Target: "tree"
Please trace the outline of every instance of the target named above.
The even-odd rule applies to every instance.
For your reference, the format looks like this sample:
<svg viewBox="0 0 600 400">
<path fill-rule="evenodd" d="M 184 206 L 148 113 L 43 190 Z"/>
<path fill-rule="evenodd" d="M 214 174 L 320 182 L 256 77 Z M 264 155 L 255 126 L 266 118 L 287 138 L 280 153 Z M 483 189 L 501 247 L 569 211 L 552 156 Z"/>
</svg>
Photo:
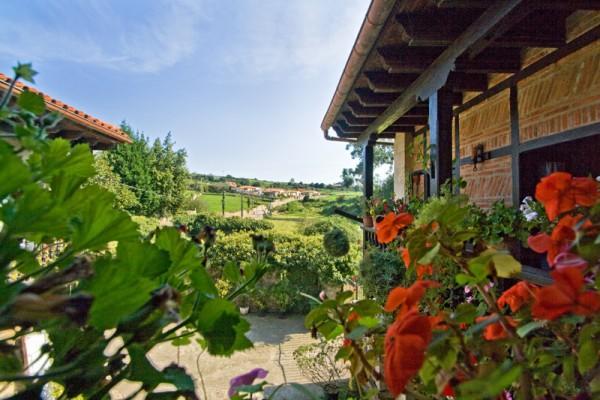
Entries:
<svg viewBox="0 0 600 400">
<path fill-rule="evenodd" d="M 391 178 L 392 186 L 393 186 L 393 178 L 389 177 L 392 175 L 393 160 L 394 158 L 393 147 L 377 145 L 374 148 L 373 167 L 376 169 L 383 166 L 387 166 L 387 172 L 385 177 L 380 181 L 387 183 L 388 186 Z M 354 169 L 344 169 L 342 172 L 342 184 L 344 187 L 344 174 L 348 175 L 349 174 L 353 175 L 354 181 L 358 182 L 362 181 L 363 166 L 362 153 L 362 147 L 355 144 L 347 144 L 346 149 L 350 151 L 352 159 L 358 160 L 358 162 Z M 388 188 L 380 188 L 381 190 L 376 189 L 376 192 L 389 192 L 389 186 Z"/>
<path fill-rule="evenodd" d="M 128 124 L 122 123 L 122 129 L 133 139 L 133 143 L 120 145 L 108 152 L 107 158 L 114 172 L 119 175 L 123 183 L 134 188 L 139 205 L 130 210 L 135 213 L 148 216 L 163 216 L 176 213 L 183 201 L 186 184 L 189 174 L 186 167 L 186 155 L 185 150 L 174 150 L 174 144 L 169 133 L 162 143 L 157 139 L 150 147 L 148 138 L 141 133 L 135 132 Z"/>
<path fill-rule="evenodd" d="M 353 169 L 349 168 L 344 168 L 342 171 L 342 186 L 345 188 L 349 188 L 353 186 L 355 180 L 354 171 Z"/>
<path fill-rule="evenodd" d="M 120 176 L 113 171 L 105 153 L 101 153 L 94 158 L 94 166 L 96 171 L 96 175 L 89 179 L 89 184 L 95 184 L 107 190 L 116 196 L 114 206 L 119 209 L 128 211 L 136 209 L 140 206 L 137 196 L 130 188 L 122 183 Z"/>
</svg>

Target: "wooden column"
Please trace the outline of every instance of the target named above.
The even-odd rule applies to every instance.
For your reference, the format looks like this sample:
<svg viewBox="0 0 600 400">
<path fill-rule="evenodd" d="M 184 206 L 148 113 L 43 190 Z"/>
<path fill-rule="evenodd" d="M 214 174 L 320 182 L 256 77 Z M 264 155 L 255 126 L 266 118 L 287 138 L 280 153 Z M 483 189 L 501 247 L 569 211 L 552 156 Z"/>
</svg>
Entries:
<svg viewBox="0 0 600 400">
<path fill-rule="evenodd" d="M 520 200 L 520 155 L 519 151 L 520 139 L 519 114 L 518 105 L 518 93 L 516 84 L 510 87 L 509 99 L 510 115 L 511 137 L 511 161 L 512 183 L 512 200 L 513 206 L 519 206 Z"/>
<path fill-rule="evenodd" d="M 373 197 L 373 180 L 374 150 L 375 140 L 371 139 L 364 145 L 363 150 L 363 194 L 366 199 Z"/>
<path fill-rule="evenodd" d="M 430 182 L 430 188 L 431 194 L 436 196 L 440 194 L 440 189 L 444 182 L 452 179 L 452 118 L 453 114 L 452 105 L 452 92 L 444 87 L 439 90 L 429 98 L 429 138 L 431 163 Z"/>
<path fill-rule="evenodd" d="M 412 170 L 410 155 L 407 153 L 412 139 L 407 133 L 397 133 L 395 137 L 394 146 L 394 192 L 397 199 L 406 199 L 410 184 L 406 184 L 409 178 Z"/>
</svg>

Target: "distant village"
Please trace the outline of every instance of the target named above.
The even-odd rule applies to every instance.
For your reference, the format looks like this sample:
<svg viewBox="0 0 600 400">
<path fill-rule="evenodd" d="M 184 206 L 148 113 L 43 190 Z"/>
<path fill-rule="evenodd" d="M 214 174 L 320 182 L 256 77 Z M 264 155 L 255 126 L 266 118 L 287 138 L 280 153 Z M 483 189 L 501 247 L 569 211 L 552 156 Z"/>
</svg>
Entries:
<svg viewBox="0 0 600 400">
<path fill-rule="evenodd" d="M 294 189 L 272 188 L 263 188 L 255 186 L 243 185 L 239 186 L 236 182 L 228 181 L 224 183 L 228 186 L 229 191 L 246 195 L 263 197 L 271 199 L 284 198 L 293 198 L 301 200 L 307 197 L 311 199 L 320 196 L 321 192 L 311 189 Z"/>
</svg>

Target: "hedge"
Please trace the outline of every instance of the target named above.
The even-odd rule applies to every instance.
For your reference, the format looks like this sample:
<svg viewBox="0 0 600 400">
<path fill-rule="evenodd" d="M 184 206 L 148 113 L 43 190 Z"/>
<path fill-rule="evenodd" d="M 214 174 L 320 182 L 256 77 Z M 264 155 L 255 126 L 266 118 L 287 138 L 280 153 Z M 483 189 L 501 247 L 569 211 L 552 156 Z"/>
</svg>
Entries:
<svg viewBox="0 0 600 400">
<path fill-rule="evenodd" d="M 342 257 L 332 257 L 324 250 L 321 236 L 307 236 L 295 234 L 272 234 L 267 233 L 274 242 L 276 249 L 270 260 L 273 269 L 271 273 L 264 277 L 251 296 L 253 309 L 286 312 L 306 312 L 310 307 L 310 301 L 299 294 L 304 292 L 316 297 L 325 286 L 335 286 L 340 285 L 350 276 L 354 274 L 359 257 L 358 248 L 353 248 L 349 255 Z M 219 278 L 224 265 L 230 261 L 240 262 L 249 260 L 253 255 L 250 234 L 241 232 L 228 235 L 219 234 L 216 243 L 209 251 L 209 270 L 213 276 Z"/>
<path fill-rule="evenodd" d="M 273 223 L 263 220 L 257 220 L 248 218 L 232 217 L 224 217 L 204 214 L 200 214 L 188 225 L 188 229 L 194 234 L 200 231 L 205 226 L 210 226 L 214 227 L 219 231 L 228 234 L 238 232 L 253 232 L 273 229 Z"/>
</svg>

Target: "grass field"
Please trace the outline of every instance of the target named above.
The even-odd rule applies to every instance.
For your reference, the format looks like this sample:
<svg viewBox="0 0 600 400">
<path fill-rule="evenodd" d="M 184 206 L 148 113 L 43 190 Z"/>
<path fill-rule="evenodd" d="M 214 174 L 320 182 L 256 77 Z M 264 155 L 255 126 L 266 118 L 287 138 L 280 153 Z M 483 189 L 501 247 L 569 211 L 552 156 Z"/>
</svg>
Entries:
<svg viewBox="0 0 600 400">
<path fill-rule="evenodd" d="M 214 214 L 221 214 L 222 210 L 222 194 L 214 193 L 203 193 L 200 197 L 200 199 L 205 206 L 207 211 Z M 225 194 L 225 212 L 240 212 L 240 194 Z M 261 204 L 267 204 L 269 201 L 252 198 L 250 200 L 250 208 L 253 208 Z M 243 203 L 244 211 L 248 210 L 248 198 L 244 196 Z"/>
</svg>

